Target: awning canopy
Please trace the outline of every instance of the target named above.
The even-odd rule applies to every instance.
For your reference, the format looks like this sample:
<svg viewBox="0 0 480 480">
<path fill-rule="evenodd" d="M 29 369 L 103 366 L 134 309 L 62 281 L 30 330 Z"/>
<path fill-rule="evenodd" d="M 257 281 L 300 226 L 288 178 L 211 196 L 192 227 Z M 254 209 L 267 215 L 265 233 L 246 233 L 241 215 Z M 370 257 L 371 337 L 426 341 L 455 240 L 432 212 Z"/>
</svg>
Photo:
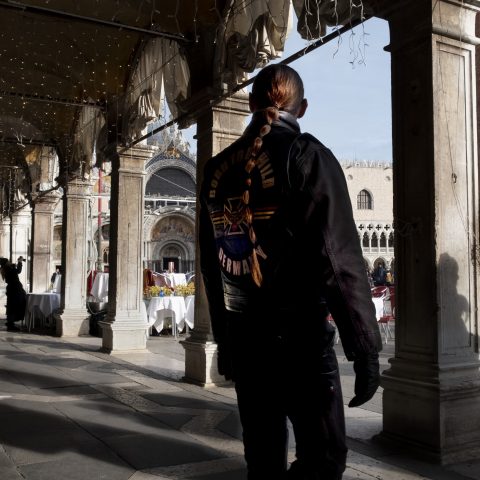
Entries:
<svg viewBox="0 0 480 480">
<path fill-rule="evenodd" d="M 207 88 L 220 92 L 233 87 L 250 71 L 281 55 L 289 27 L 289 17 L 294 11 L 299 17 L 299 30 L 304 37 L 315 38 L 324 34 L 326 24 L 343 23 L 351 17 L 365 14 L 363 8 L 354 8 L 350 0 L 223 0 L 142 0 L 85 0 L 74 2 L 67 0 L 0 0 L 0 165 L 5 166 L 19 166 L 28 178 L 36 160 L 25 161 L 29 145 L 55 152 L 58 157 L 60 173 L 67 177 L 88 175 L 91 166 L 94 144 L 98 152 L 113 144 L 126 144 L 140 136 L 147 123 L 162 114 L 160 98 L 164 96 L 174 116 L 188 110 L 189 100 Z M 28 183 L 33 187 L 40 177 L 37 173 Z M 0 168 L 0 176 L 5 176 L 4 169 Z"/>
</svg>

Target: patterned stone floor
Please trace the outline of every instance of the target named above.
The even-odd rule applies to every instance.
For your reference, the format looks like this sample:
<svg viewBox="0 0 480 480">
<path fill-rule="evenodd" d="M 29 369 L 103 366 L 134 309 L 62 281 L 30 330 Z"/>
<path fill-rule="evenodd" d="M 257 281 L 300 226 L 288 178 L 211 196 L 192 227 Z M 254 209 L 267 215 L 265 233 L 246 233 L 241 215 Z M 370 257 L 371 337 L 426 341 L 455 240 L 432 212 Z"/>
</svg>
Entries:
<svg viewBox="0 0 480 480">
<path fill-rule="evenodd" d="M 186 479 L 209 480 L 238 480 L 247 478 L 242 455 L 241 433 L 233 387 L 220 387 L 208 390 L 181 382 L 183 367 L 183 349 L 178 341 L 170 337 L 151 337 L 147 353 L 108 355 L 100 352 L 101 340 L 92 336 L 65 340 L 45 335 L 6 332 L 1 326 L 0 335 L 0 480 L 58 480 L 97 479 L 114 480 L 167 480 Z M 348 468 L 343 479 L 370 480 L 374 479 L 403 480 L 432 479 L 459 480 L 469 478 L 480 478 L 478 464 L 459 465 L 455 471 L 408 461 L 393 452 L 377 448 L 369 439 L 381 430 L 381 390 L 364 409 L 346 409 L 350 449 Z M 352 397 L 354 379 L 350 365 L 345 361 L 338 346 L 346 402 Z M 393 347 L 389 344 L 382 355 L 382 366 L 386 366 Z"/>
</svg>

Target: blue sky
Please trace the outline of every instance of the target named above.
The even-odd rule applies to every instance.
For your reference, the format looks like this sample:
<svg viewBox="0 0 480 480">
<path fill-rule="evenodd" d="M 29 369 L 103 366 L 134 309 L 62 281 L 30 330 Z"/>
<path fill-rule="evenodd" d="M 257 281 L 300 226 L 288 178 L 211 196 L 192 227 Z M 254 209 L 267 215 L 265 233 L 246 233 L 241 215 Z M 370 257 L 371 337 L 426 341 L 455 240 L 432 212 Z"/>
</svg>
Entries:
<svg viewBox="0 0 480 480">
<path fill-rule="evenodd" d="M 306 97 L 310 105 L 305 115 L 300 121 L 302 130 L 311 133 L 331 149 L 338 159 L 353 160 L 366 160 L 390 162 L 392 158 L 391 141 L 390 54 L 382 50 L 389 42 L 388 23 L 379 19 L 373 18 L 350 32 L 343 35 L 340 42 L 336 39 L 290 64 L 294 68 L 299 72 L 304 82 Z M 285 52 L 278 62 L 309 44 L 300 38 L 294 27 L 287 40 Z M 192 127 L 183 133 L 192 146 L 191 150 L 195 151 L 195 141 L 191 139 L 196 130 Z"/>
</svg>

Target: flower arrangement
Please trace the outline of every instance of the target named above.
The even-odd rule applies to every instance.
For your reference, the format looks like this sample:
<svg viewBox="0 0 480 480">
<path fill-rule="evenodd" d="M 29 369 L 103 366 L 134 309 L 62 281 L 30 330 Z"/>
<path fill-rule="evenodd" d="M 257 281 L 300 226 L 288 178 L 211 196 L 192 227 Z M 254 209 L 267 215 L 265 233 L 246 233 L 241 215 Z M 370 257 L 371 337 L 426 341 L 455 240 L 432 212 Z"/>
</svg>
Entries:
<svg viewBox="0 0 480 480">
<path fill-rule="evenodd" d="M 154 285 L 149 287 L 145 290 L 145 297 L 149 297 L 168 296 L 173 294 L 172 290 L 168 287 L 162 287 Z"/>
<path fill-rule="evenodd" d="M 193 282 L 190 283 L 186 285 L 178 285 L 175 289 L 175 295 L 182 296 L 187 297 L 185 296 L 194 295 L 195 293 L 195 286 Z"/>
<path fill-rule="evenodd" d="M 173 295 L 173 292 L 171 288 L 164 286 L 160 287 L 156 287 L 159 288 L 159 296 L 168 296 Z"/>
</svg>

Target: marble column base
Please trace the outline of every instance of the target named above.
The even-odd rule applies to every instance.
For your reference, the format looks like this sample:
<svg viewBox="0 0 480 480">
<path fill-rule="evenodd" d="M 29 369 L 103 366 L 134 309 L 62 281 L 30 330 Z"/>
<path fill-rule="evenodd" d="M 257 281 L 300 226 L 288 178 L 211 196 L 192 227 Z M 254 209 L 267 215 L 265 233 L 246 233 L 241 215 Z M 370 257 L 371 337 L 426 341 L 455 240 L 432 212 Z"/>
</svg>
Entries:
<svg viewBox="0 0 480 480">
<path fill-rule="evenodd" d="M 378 439 L 407 449 L 420 458 L 446 465 L 480 458 L 480 381 L 472 374 L 478 371 L 478 364 L 466 364 L 443 367 L 440 373 L 431 371 L 434 375 L 417 378 L 413 378 L 398 371 L 393 374 L 385 371 L 382 376 L 383 396 L 383 430 Z"/>
<path fill-rule="evenodd" d="M 61 315 L 55 315 L 56 325 L 56 335 L 61 337 L 89 335 L 89 315 L 86 309 L 65 309 Z"/>
<path fill-rule="evenodd" d="M 117 315 L 114 322 L 108 320 L 98 323 L 102 330 L 102 351 L 109 353 L 117 353 L 139 351 L 147 351 L 146 346 L 148 331 L 148 325 L 140 313 L 137 318 L 133 316 L 123 319 Z"/>
<path fill-rule="evenodd" d="M 210 387 L 230 384 L 230 381 L 226 381 L 224 377 L 218 373 L 217 366 L 217 345 L 213 342 L 206 342 L 189 339 L 180 342 L 185 350 L 185 375 L 183 378 L 184 381 L 204 387 Z"/>
</svg>

